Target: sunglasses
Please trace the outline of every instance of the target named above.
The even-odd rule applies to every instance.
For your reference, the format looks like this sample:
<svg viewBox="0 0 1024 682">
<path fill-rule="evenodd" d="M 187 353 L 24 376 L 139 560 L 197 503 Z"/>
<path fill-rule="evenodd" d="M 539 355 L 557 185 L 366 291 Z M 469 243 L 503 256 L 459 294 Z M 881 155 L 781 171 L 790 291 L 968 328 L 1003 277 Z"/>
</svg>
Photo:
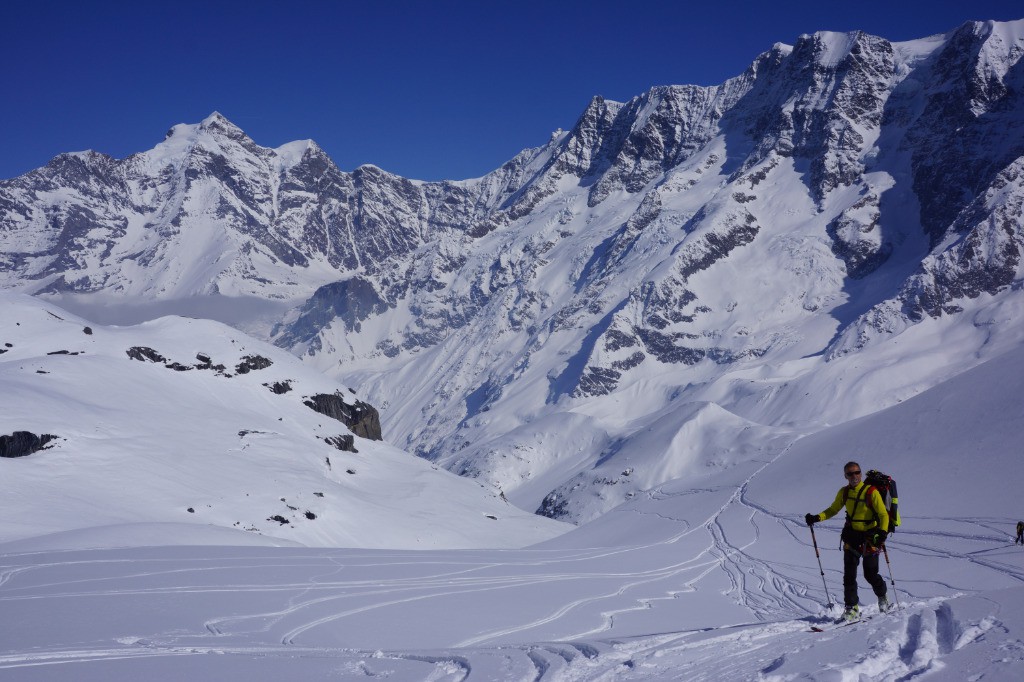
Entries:
<svg viewBox="0 0 1024 682">
<path fill-rule="evenodd" d="M 861 470 L 856 470 L 858 471 L 853 471 L 845 472 L 845 476 L 847 477 L 851 477 L 859 475 L 861 475 Z"/>
</svg>

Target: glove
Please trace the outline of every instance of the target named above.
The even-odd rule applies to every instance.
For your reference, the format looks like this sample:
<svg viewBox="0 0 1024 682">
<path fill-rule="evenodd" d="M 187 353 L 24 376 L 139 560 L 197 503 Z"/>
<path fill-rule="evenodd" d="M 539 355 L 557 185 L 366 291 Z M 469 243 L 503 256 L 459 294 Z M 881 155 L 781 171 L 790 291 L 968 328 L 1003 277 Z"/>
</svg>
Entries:
<svg viewBox="0 0 1024 682">
<path fill-rule="evenodd" d="M 881 547 L 884 543 L 888 535 L 886 531 L 882 530 L 877 530 L 870 538 L 870 543 L 875 547 Z"/>
<path fill-rule="evenodd" d="M 809 513 L 805 515 L 805 521 L 808 526 L 810 526 L 819 521 L 818 516 Z"/>
</svg>

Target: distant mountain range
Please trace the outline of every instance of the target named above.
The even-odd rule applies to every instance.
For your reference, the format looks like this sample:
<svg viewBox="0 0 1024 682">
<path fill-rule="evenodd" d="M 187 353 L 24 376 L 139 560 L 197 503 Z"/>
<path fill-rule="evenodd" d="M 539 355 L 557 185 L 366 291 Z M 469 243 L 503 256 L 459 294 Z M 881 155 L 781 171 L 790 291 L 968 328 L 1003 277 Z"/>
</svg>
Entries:
<svg viewBox="0 0 1024 682">
<path fill-rule="evenodd" d="M 311 140 L 264 149 L 218 113 L 195 125 L 176 125 L 155 149 L 118 160 L 92 152 L 66 154 L 19 178 L 0 182 L 0 287 L 50 298 L 74 310 L 120 302 L 198 312 L 212 299 L 278 305 L 264 336 L 332 377 L 354 386 L 380 410 L 385 440 L 501 489 L 514 503 L 580 523 L 659 483 L 757 459 L 765 449 L 826 423 L 838 423 L 905 399 L 989 357 L 1024 336 L 1021 255 L 1024 238 L 1024 21 L 966 24 L 946 34 L 898 44 L 862 33 L 816 33 L 766 51 L 742 74 L 720 85 L 657 87 L 623 104 L 594 98 L 571 131 L 562 131 L 480 179 L 428 183 L 397 177 L 370 165 L 343 173 Z"/>
</svg>

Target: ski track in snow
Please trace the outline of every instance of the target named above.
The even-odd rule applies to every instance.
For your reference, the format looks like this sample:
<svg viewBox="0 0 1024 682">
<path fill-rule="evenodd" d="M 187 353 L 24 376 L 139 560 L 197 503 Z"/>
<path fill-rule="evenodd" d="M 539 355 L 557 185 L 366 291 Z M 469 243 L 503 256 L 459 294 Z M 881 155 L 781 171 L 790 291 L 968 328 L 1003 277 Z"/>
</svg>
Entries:
<svg viewBox="0 0 1024 682">
<path fill-rule="evenodd" d="M 786 659 L 818 642 L 845 636 L 843 631 L 808 634 L 809 624 L 823 620 L 812 616 L 799 617 L 800 597 L 809 588 L 788 581 L 725 540 L 730 531 L 718 518 L 727 510 L 742 508 L 756 530 L 759 513 L 743 501 L 742 488 L 707 525 L 714 539 L 710 547 L 688 561 L 621 577 L 620 595 L 634 587 L 694 572 L 683 585 L 690 588 L 710 572 L 720 569 L 730 576 L 733 591 L 761 622 L 603 640 L 600 635 L 615 634 L 601 627 L 572 641 L 491 647 L 478 646 L 558 620 L 585 602 L 605 600 L 610 594 L 600 593 L 564 603 L 542 618 L 490 631 L 434 653 L 376 653 L 295 643 L 302 634 L 364 611 L 462 593 L 486 592 L 581 578 L 568 567 L 623 552 L 602 550 L 507 564 L 486 562 L 422 576 L 385 579 L 338 580 L 347 567 L 336 556 L 310 563 L 297 556 L 294 563 L 279 561 L 278 567 L 309 571 L 308 581 L 270 584 L 227 583 L 204 586 L 187 582 L 188 576 L 243 567 L 264 570 L 268 564 L 224 558 L 187 560 L 196 565 L 170 570 L 132 571 L 133 560 L 49 562 L 28 566 L 2 566 L 1 603 L 39 600 L 219 592 L 287 594 L 284 609 L 207 619 L 205 636 L 187 634 L 121 638 L 117 646 L 49 647 L 0 652 L 0 671 L 35 667 L 218 654 L 230 657 L 361 659 L 371 656 L 377 664 L 400 661 L 423 666 L 423 679 L 469 680 L 493 667 L 516 671 L 516 679 L 554 681 L 588 679 L 645 679 L 668 664 L 676 677 L 691 680 L 751 679 L 785 680 Z M 846 679 L 909 679 L 941 667 L 940 658 L 975 641 L 998 624 L 992 618 L 962 632 L 948 604 L 939 599 L 907 603 L 898 613 L 841 629 L 867 633 L 870 647 L 841 669 Z M 34 573 L 49 569 L 91 569 L 100 566 L 128 569 L 122 575 L 18 585 Z M 236 639 L 277 632 L 284 620 L 325 606 L 332 607 L 328 615 L 316 618 L 300 617 L 300 624 L 272 637 L 279 643 L 260 641 L 242 645 Z M 103 582 L 139 579 L 162 581 L 185 577 L 186 583 L 134 589 L 105 589 Z M 352 598 L 355 593 L 376 600 L 361 608 L 334 610 L 333 604 Z M 362 568 L 406 567 L 410 561 L 380 557 Z M 565 572 L 545 572 L 529 577 L 518 574 L 526 566 L 567 568 Z M 794 617 L 769 622 L 762 619 L 772 609 Z M 621 609 L 605 613 L 609 629 Z M 972 556 L 944 552 L 943 556 L 978 561 Z M 504 570 L 503 575 L 478 575 L 494 568 Z M 1003 571 L 1020 581 L 1020 570 Z M 671 599 L 671 595 L 657 594 L 649 600 Z M 257 625 L 242 632 L 230 626 Z"/>
<path fill-rule="evenodd" d="M 946 658 L 995 634 L 997 661 L 1024 662 L 1024 647 L 1000 621 L 1001 604 L 979 596 L 966 617 L 948 599 L 964 592 L 959 566 L 989 573 L 1007 583 L 1024 583 L 1024 554 L 1007 541 L 1005 518 L 917 517 L 889 543 L 897 567 L 913 557 L 951 567 L 943 573 L 901 576 L 895 595 L 900 607 L 894 614 L 877 615 L 873 605 L 864 606 L 870 620 L 821 633 L 810 633 L 810 625 L 830 623 L 817 567 L 807 562 L 811 547 L 801 522 L 753 500 L 749 489 L 756 476 L 787 453 L 787 448 L 734 487 L 672 492 L 663 486 L 647 492 L 648 501 L 663 504 L 630 510 L 668 525 L 669 532 L 640 545 L 575 549 L 408 551 L 207 548 L 180 554 L 147 550 L 97 550 L 0 555 L 0 607 L 18 627 L 52 608 L 75 608 L 74 604 L 106 603 L 127 621 L 122 629 L 83 626 L 22 648 L 0 636 L 0 677 L 19 680 L 19 671 L 77 671 L 86 666 L 150 660 L 163 671 L 190 657 L 216 655 L 233 665 L 254 660 L 267 669 L 251 679 L 272 679 L 272 663 L 300 661 L 332 671 L 322 679 L 361 679 L 378 675 L 411 680 L 531 680 L 538 681 L 686 679 L 695 681 L 820 679 L 907 680 L 942 672 Z M 376 651 L 357 643 L 362 630 L 403 628 L 403 621 L 430 623 L 455 618 L 448 642 L 413 650 L 399 644 Z M 711 592 L 748 617 L 705 627 L 680 627 L 673 615 L 681 599 L 701 599 Z M 694 494 L 724 496 L 712 515 L 688 520 L 675 504 Z M 161 631 L 162 618 L 139 620 L 118 605 L 140 601 L 171 611 Z M 831 599 L 841 599 L 841 567 L 832 553 L 825 564 Z M 763 546 L 781 541 L 793 546 L 793 553 L 765 557 Z M 823 526 L 818 545 L 826 549 L 838 536 L 838 528 Z M 696 620 L 714 621 L 719 602 L 693 602 L 712 611 Z M 643 631 L 653 624 L 666 626 L 659 632 Z"/>
</svg>

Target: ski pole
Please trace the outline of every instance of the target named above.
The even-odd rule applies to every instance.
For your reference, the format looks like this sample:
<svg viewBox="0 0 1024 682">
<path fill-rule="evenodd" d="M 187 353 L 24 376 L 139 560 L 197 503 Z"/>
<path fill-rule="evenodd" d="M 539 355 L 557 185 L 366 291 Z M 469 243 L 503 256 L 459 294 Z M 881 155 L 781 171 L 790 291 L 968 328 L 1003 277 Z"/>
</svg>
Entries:
<svg viewBox="0 0 1024 682">
<path fill-rule="evenodd" d="M 886 546 L 882 543 L 882 548 L 890 576 L 890 582 L 892 586 L 897 608 L 900 609 L 900 604 L 898 598 L 898 592 L 896 587 Z"/>
<path fill-rule="evenodd" d="M 823 584 L 828 602 L 827 607 L 830 611 L 834 606 L 828 591 L 825 576 L 821 562 L 820 555 L 813 527 L 810 523 L 809 525 L 812 537 L 812 541 L 819 566 L 820 573 L 823 581 Z"/>
</svg>

